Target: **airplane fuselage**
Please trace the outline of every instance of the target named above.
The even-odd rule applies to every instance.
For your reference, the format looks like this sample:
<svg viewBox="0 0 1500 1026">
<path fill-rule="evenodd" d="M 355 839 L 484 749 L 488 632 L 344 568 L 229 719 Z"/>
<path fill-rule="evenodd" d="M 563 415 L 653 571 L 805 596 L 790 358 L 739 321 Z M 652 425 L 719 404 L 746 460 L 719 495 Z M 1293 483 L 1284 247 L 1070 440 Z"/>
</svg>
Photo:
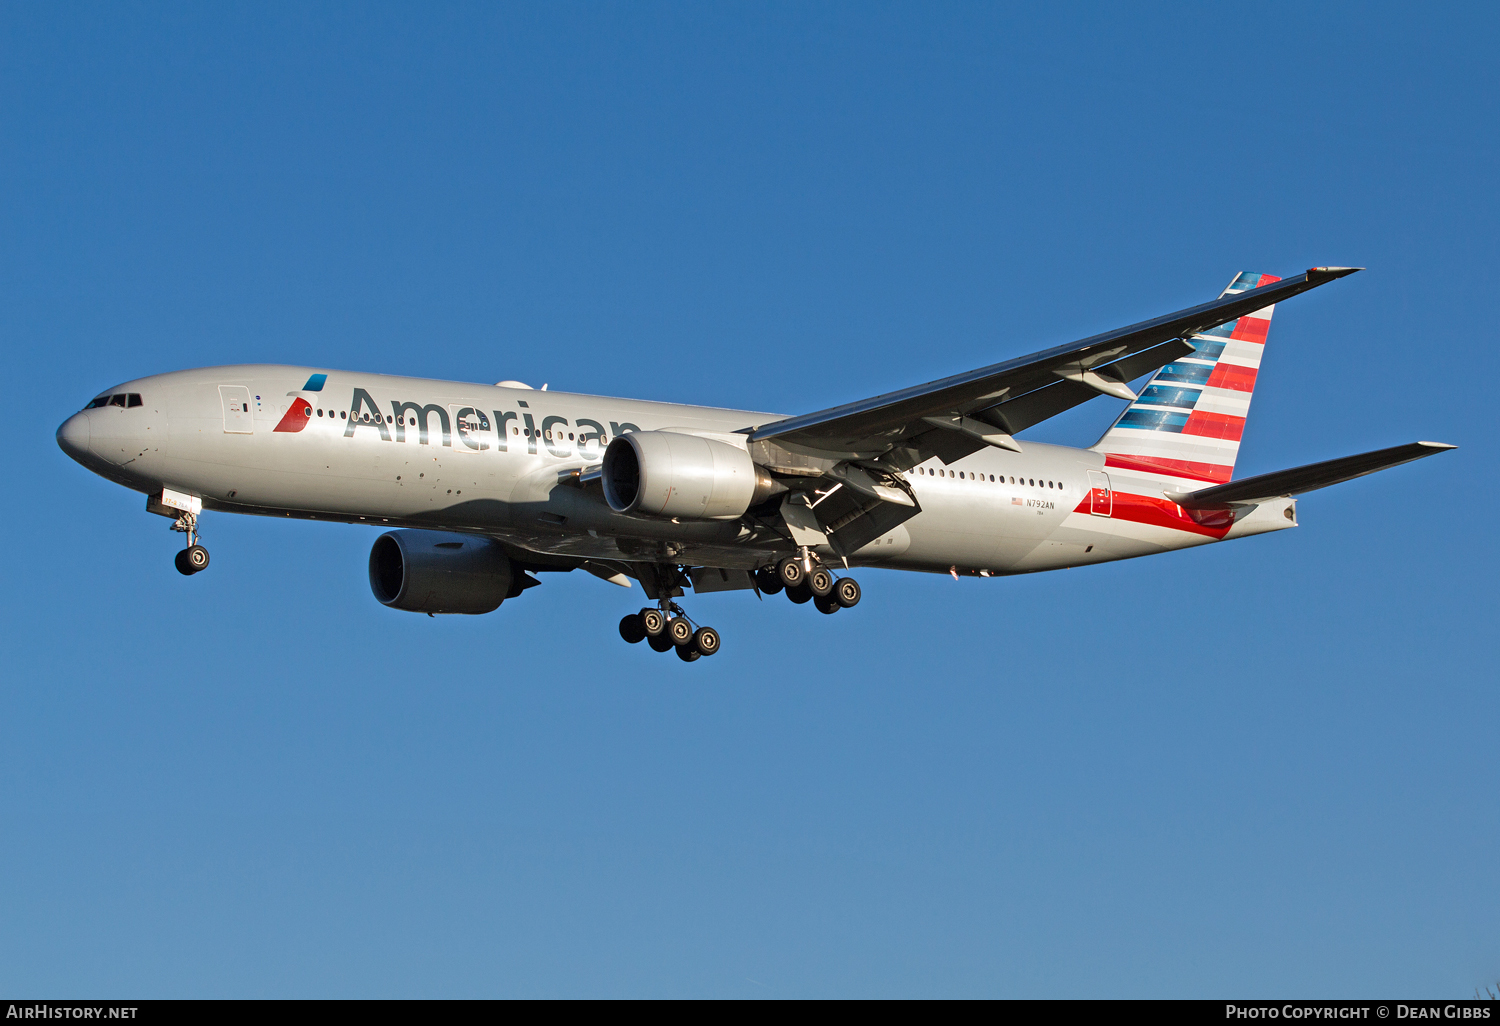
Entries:
<svg viewBox="0 0 1500 1026">
<path fill-rule="evenodd" d="M 127 381 L 106 394 L 140 396 L 139 406 L 105 404 L 73 415 L 58 431 L 60 445 L 79 462 L 113 481 L 151 496 L 165 489 L 198 497 L 207 510 L 482 534 L 540 556 L 677 563 L 751 570 L 781 558 L 797 548 L 784 529 L 746 517 L 701 521 L 617 512 L 579 479 L 581 470 L 598 464 L 609 441 L 626 432 L 676 430 L 744 446 L 745 430 L 782 419 L 774 414 L 487 385 L 274 365 L 244 365 L 182 371 Z M 933 458 L 903 472 L 922 512 L 847 555 L 851 565 L 988 576 L 1041 571 L 1127 558 L 1295 526 L 1294 499 L 1263 503 L 1238 520 L 1197 517 L 1164 497 L 1167 484 L 1157 475 L 1112 466 L 1096 451 L 1027 441 L 1018 453 L 989 446 L 949 464 Z"/>
</svg>

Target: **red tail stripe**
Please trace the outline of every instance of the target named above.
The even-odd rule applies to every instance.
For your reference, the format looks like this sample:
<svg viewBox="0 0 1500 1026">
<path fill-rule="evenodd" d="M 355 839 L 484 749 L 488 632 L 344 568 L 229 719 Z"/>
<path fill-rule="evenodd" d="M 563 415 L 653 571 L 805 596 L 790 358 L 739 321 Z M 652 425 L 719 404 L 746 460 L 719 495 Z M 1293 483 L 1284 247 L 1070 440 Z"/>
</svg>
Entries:
<svg viewBox="0 0 1500 1026">
<path fill-rule="evenodd" d="M 1166 474 L 1170 476 L 1200 480 L 1216 483 L 1224 483 L 1229 481 L 1233 470 L 1231 466 L 1147 456 L 1129 456 L 1106 454 L 1106 467 L 1143 472 L 1156 475 Z"/>
<path fill-rule="evenodd" d="M 1246 392 L 1253 391 L 1258 373 L 1256 369 L 1220 361 L 1215 366 L 1207 382 L 1207 386 Z"/>
<path fill-rule="evenodd" d="M 1241 439 L 1245 423 L 1245 417 L 1198 411 L 1194 411 L 1189 417 L 1181 433 L 1217 439 L 1238 441 Z"/>
<path fill-rule="evenodd" d="M 1249 316 L 1239 318 L 1230 337 L 1236 340 L 1250 341 L 1255 343 L 1264 344 L 1266 340 L 1270 323 L 1269 319 Z"/>
</svg>

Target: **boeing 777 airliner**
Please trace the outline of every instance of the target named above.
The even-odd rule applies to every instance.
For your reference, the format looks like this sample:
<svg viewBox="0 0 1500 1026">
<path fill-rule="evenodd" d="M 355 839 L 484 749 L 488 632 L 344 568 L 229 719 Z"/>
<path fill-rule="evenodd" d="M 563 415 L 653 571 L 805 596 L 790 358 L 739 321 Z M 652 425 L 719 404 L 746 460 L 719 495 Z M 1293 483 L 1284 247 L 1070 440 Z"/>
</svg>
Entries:
<svg viewBox="0 0 1500 1026">
<path fill-rule="evenodd" d="M 131 380 L 100 394 L 58 428 L 58 445 L 86 468 L 147 496 L 146 510 L 169 517 L 186 542 L 175 563 L 185 576 L 209 566 L 197 529 L 204 510 L 392 526 L 375 541 L 369 560 L 369 586 L 386 606 L 421 613 L 487 613 L 539 582 L 534 574 L 581 569 L 628 588 L 636 580 L 653 603 L 620 621 L 620 635 L 691 662 L 719 651 L 720 635 L 690 618 L 676 599 L 685 594 L 737 589 L 785 595 L 829 615 L 859 602 L 861 588 L 844 571 L 861 566 L 989 577 L 1058 569 L 1140 556 L 1296 526 L 1296 495 L 1453 448 L 1425 441 L 1235 481 L 1232 473 L 1275 303 L 1359 270 L 1322 266 L 1289 278 L 1240 273 L 1217 300 L 1053 349 L 826 410 L 795 416 L 552 392 L 507 380 L 492 386 L 293 366 L 243 365 L 181 371 Z M 1129 404 L 1097 444 L 1085 450 L 1015 439 L 1015 434 L 1101 394 Z M 1155 372 L 1138 395 L 1127 384 Z"/>
</svg>

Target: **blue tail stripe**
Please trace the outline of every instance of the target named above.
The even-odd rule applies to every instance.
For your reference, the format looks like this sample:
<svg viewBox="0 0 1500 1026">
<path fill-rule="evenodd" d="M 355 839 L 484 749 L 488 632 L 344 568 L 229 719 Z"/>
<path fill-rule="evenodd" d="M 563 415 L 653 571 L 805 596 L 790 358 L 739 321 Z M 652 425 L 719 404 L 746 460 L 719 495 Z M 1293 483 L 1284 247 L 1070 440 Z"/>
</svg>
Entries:
<svg viewBox="0 0 1500 1026">
<path fill-rule="evenodd" d="M 1130 408 L 1115 426 L 1122 428 L 1177 432 L 1181 432 L 1190 414 L 1166 410 Z"/>
<path fill-rule="evenodd" d="M 1202 389 L 1184 388 L 1150 384 L 1139 395 L 1137 402 L 1153 405 L 1173 406 L 1192 410 L 1202 393 Z"/>
<path fill-rule="evenodd" d="M 1214 365 L 1203 364 L 1171 363 L 1162 368 L 1154 380 L 1162 382 L 1177 382 L 1194 385 L 1202 385 L 1206 384 L 1214 369 Z"/>
</svg>

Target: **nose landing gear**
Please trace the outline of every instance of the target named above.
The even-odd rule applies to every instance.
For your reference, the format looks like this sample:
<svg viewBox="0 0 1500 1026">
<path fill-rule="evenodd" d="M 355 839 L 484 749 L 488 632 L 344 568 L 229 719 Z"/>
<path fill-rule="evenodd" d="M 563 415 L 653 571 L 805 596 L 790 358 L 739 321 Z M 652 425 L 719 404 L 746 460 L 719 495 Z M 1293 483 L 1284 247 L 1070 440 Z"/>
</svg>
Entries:
<svg viewBox="0 0 1500 1026">
<path fill-rule="evenodd" d="M 187 547 L 179 551 L 174 560 L 177 570 L 185 576 L 190 576 L 206 569 L 210 561 L 208 550 L 200 544 L 196 528 L 197 524 L 197 515 L 190 512 L 183 512 L 170 527 L 172 531 L 186 534 Z"/>
<path fill-rule="evenodd" d="M 659 608 L 648 607 L 622 618 L 619 625 L 620 636 L 628 643 L 635 644 L 644 639 L 653 650 L 664 653 L 672 649 L 685 662 L 693 662 L 705 656 L 716 654 L 722 645 L 718 632 L 710 627 L 696 625 L 679 605 L 669 600 L 662 600 Z"/>
</svg>

